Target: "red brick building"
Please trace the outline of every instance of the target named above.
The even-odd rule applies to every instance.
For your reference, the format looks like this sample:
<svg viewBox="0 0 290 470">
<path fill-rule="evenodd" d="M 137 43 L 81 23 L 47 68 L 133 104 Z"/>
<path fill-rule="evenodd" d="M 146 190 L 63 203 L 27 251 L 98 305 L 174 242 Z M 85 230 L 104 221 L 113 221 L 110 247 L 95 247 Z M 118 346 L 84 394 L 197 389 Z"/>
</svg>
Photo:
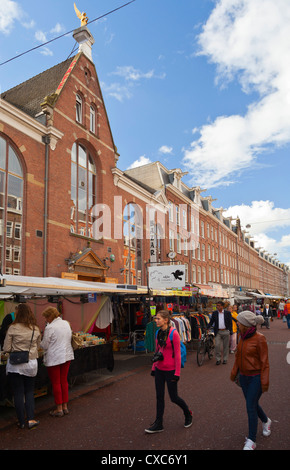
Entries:
<svg viewBox="0 0 290 470">
<path fill-rule="evenodd" d="M 223 209 L 214 209 L 212 197 L 203 197 L 201 187 L 190 188 L 182 182 L 183 173 L 179 169 L 169 170 L 158 162 L 123 172 L 116 167 L 119 157 L 110 126 L 96 70 L 91 55 L 93 40 L 88 29 L 82 26 L 74 36 L 77 41 L 79 33 L 86 35 L 86 41 L 81 44 L 77 55 L 3 93 L 0 102 L 0 256 L 2 273 L 35 276 L 71 277 L 86 280 L 146 285 L 147 265 L 150 261 L 170 262 L 169 253 L 175 253 L 174 262 L 186 265 L 186 283 L 205 285 L 211 284 L 234 288 L 268 290 L 279 295 L 284 293 L 286 268 L 263 257 L 239 226 L 223 216 Z"/>
</svg>

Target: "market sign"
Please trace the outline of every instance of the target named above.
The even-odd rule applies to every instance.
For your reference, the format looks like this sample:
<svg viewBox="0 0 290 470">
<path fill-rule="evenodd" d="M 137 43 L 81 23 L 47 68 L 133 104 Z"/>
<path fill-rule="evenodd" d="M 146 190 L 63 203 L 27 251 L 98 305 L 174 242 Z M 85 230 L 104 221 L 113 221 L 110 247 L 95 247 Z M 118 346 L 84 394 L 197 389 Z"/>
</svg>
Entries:
<svg viewBox="0 0 290 470">
<path fill-rule="evenodd" d="M 163 265 L 159 266 L 153 266 L 148 267 L 148 282 L 149 288 L 154 289 L 170 289 L 181 288 L 185 286 L 185 265 Z"/>
</svg>

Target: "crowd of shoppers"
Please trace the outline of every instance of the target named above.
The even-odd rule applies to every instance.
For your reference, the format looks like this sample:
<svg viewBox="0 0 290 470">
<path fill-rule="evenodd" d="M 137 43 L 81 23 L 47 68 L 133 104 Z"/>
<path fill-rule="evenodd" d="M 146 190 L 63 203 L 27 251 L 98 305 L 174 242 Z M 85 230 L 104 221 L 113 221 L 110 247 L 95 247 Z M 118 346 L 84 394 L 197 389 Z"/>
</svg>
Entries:
<svg viewBox="0 0 290 470">
<path fill-rule="evenodd" d="M 34 415 L 34 384 L 38 369 L 38 350 L 42 348 L 44 362 L 52 385 L 55 407 L 49 414 L 54 417 L 62 417 L 69 413 L 68 406 L 69 399 L 67 378 L 70 364 L 74 357 L 72 345 L 72 331 L 68 322 L 62 319 L 58 310 L 52 307 L 45 309 L 42 313 L 47 325 L 42 336 L 34 315 L 27 304 L 21 303 L 15 308 L 15 312 L 7 315 L 6 321 L 2 323 L 2 351 L 9 353 L 6 370 L 11 385 L 18 422 L 18 427 L 22 429 L 27 426 L 30 430 L 39 424 Z M 271 435 L 271 420 L 259 404 L 262 394 L 269 389 L 269 363 L 267 342 L 265 336 L 257 330 L 258 325 L 269 327 L 269 321 L 272 317 L 271 307 L 267 303 L 259 313 L 245 310 L 238 313 L 237 305 L 230 306 L 219 300 L 216 310 L 211 313 L 208 329 L 212 328 L 215 336 L 215 346 L 216 364 L 227 364 L 229 353 L 235 353 L 235 358 L 229 379 L 240 385 L 246 404 L 248 424 L 248 433 L 243 450 L 255 450 L 258 420 L 262 421 L 263 436 Z M 178 394 L 178 385 L 181 369 L 180 337 L 171 319 L 169 310 L 159 310 L 154 318 L 158 330 L 156 336 L 156 348 L 151 373 L 154 377 L 156 397 L 156 417 L 154 423 L 145 429 L 146 433 L 152 434 L 163 431 L 163 420 L 165 405 L 165 385 L 172 402 L 179 406 L 184 416 L 184 427 L 189 428 L 193 422 L 192 413 L 187 404 Z M 283 304 L 279 303 L 279 311 L 283 313 L 290 329 L 290 300 Z M 28 352 L 28 359 L 17 363 L 12 360 L 13 354 L 19 352 Z"/>
</svg>

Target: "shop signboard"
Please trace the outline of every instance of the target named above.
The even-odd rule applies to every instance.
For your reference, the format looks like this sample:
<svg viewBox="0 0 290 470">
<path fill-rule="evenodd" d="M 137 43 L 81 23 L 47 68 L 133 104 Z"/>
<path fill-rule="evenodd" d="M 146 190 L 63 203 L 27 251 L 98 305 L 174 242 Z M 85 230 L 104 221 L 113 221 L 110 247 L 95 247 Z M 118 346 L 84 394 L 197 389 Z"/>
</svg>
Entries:
<svg viewBox="0 0 290 470">
<path fill-rule="evenodd" d="M 181 288 L 185 286 L 185 265 L 161 265 L 157 266 L 152 266 L 148 267 L 148 280 L 149 288 L 154 289 L 174 289 Z"/>
</svg>

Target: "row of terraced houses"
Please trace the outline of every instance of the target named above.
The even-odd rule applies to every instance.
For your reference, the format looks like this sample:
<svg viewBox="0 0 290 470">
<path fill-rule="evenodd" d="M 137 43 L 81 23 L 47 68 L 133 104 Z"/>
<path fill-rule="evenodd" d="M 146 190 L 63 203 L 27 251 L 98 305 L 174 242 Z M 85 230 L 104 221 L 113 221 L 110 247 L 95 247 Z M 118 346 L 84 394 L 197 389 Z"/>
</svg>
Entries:
<svg viewBox="0 0 290 470">
<path fill-rule="evenodd" d="M 223 209 L 214 207 L 212 197 L 204 195 L 204 188 L 187 186 L 183 181 L 183 173 L 179 168 L 169 169 L 158 161 L 122 172 L 118 167 L 119 156 L 112 133 L 92 55 L 93 37 L 86 26 L 75 31 L 74 38 L 78 41 L 79 33 L 86 35 L 86 42 L 81 41 L 77 55 L 2 93 L 0 103 L 0 256 L 2 273 L 29 276 L 52 276 L 94 281 L 146 285 L 149 263 L 175 263 L 185 265 L 187 284 L 192 285 L 215 285 L 243 290 L 256 290 L 280 296 L 289 296 L 289 272 L 287 267 L 259 248 L 242 228 L 238 217 L 234 220 L 223 215 Z"/>
</svg>

